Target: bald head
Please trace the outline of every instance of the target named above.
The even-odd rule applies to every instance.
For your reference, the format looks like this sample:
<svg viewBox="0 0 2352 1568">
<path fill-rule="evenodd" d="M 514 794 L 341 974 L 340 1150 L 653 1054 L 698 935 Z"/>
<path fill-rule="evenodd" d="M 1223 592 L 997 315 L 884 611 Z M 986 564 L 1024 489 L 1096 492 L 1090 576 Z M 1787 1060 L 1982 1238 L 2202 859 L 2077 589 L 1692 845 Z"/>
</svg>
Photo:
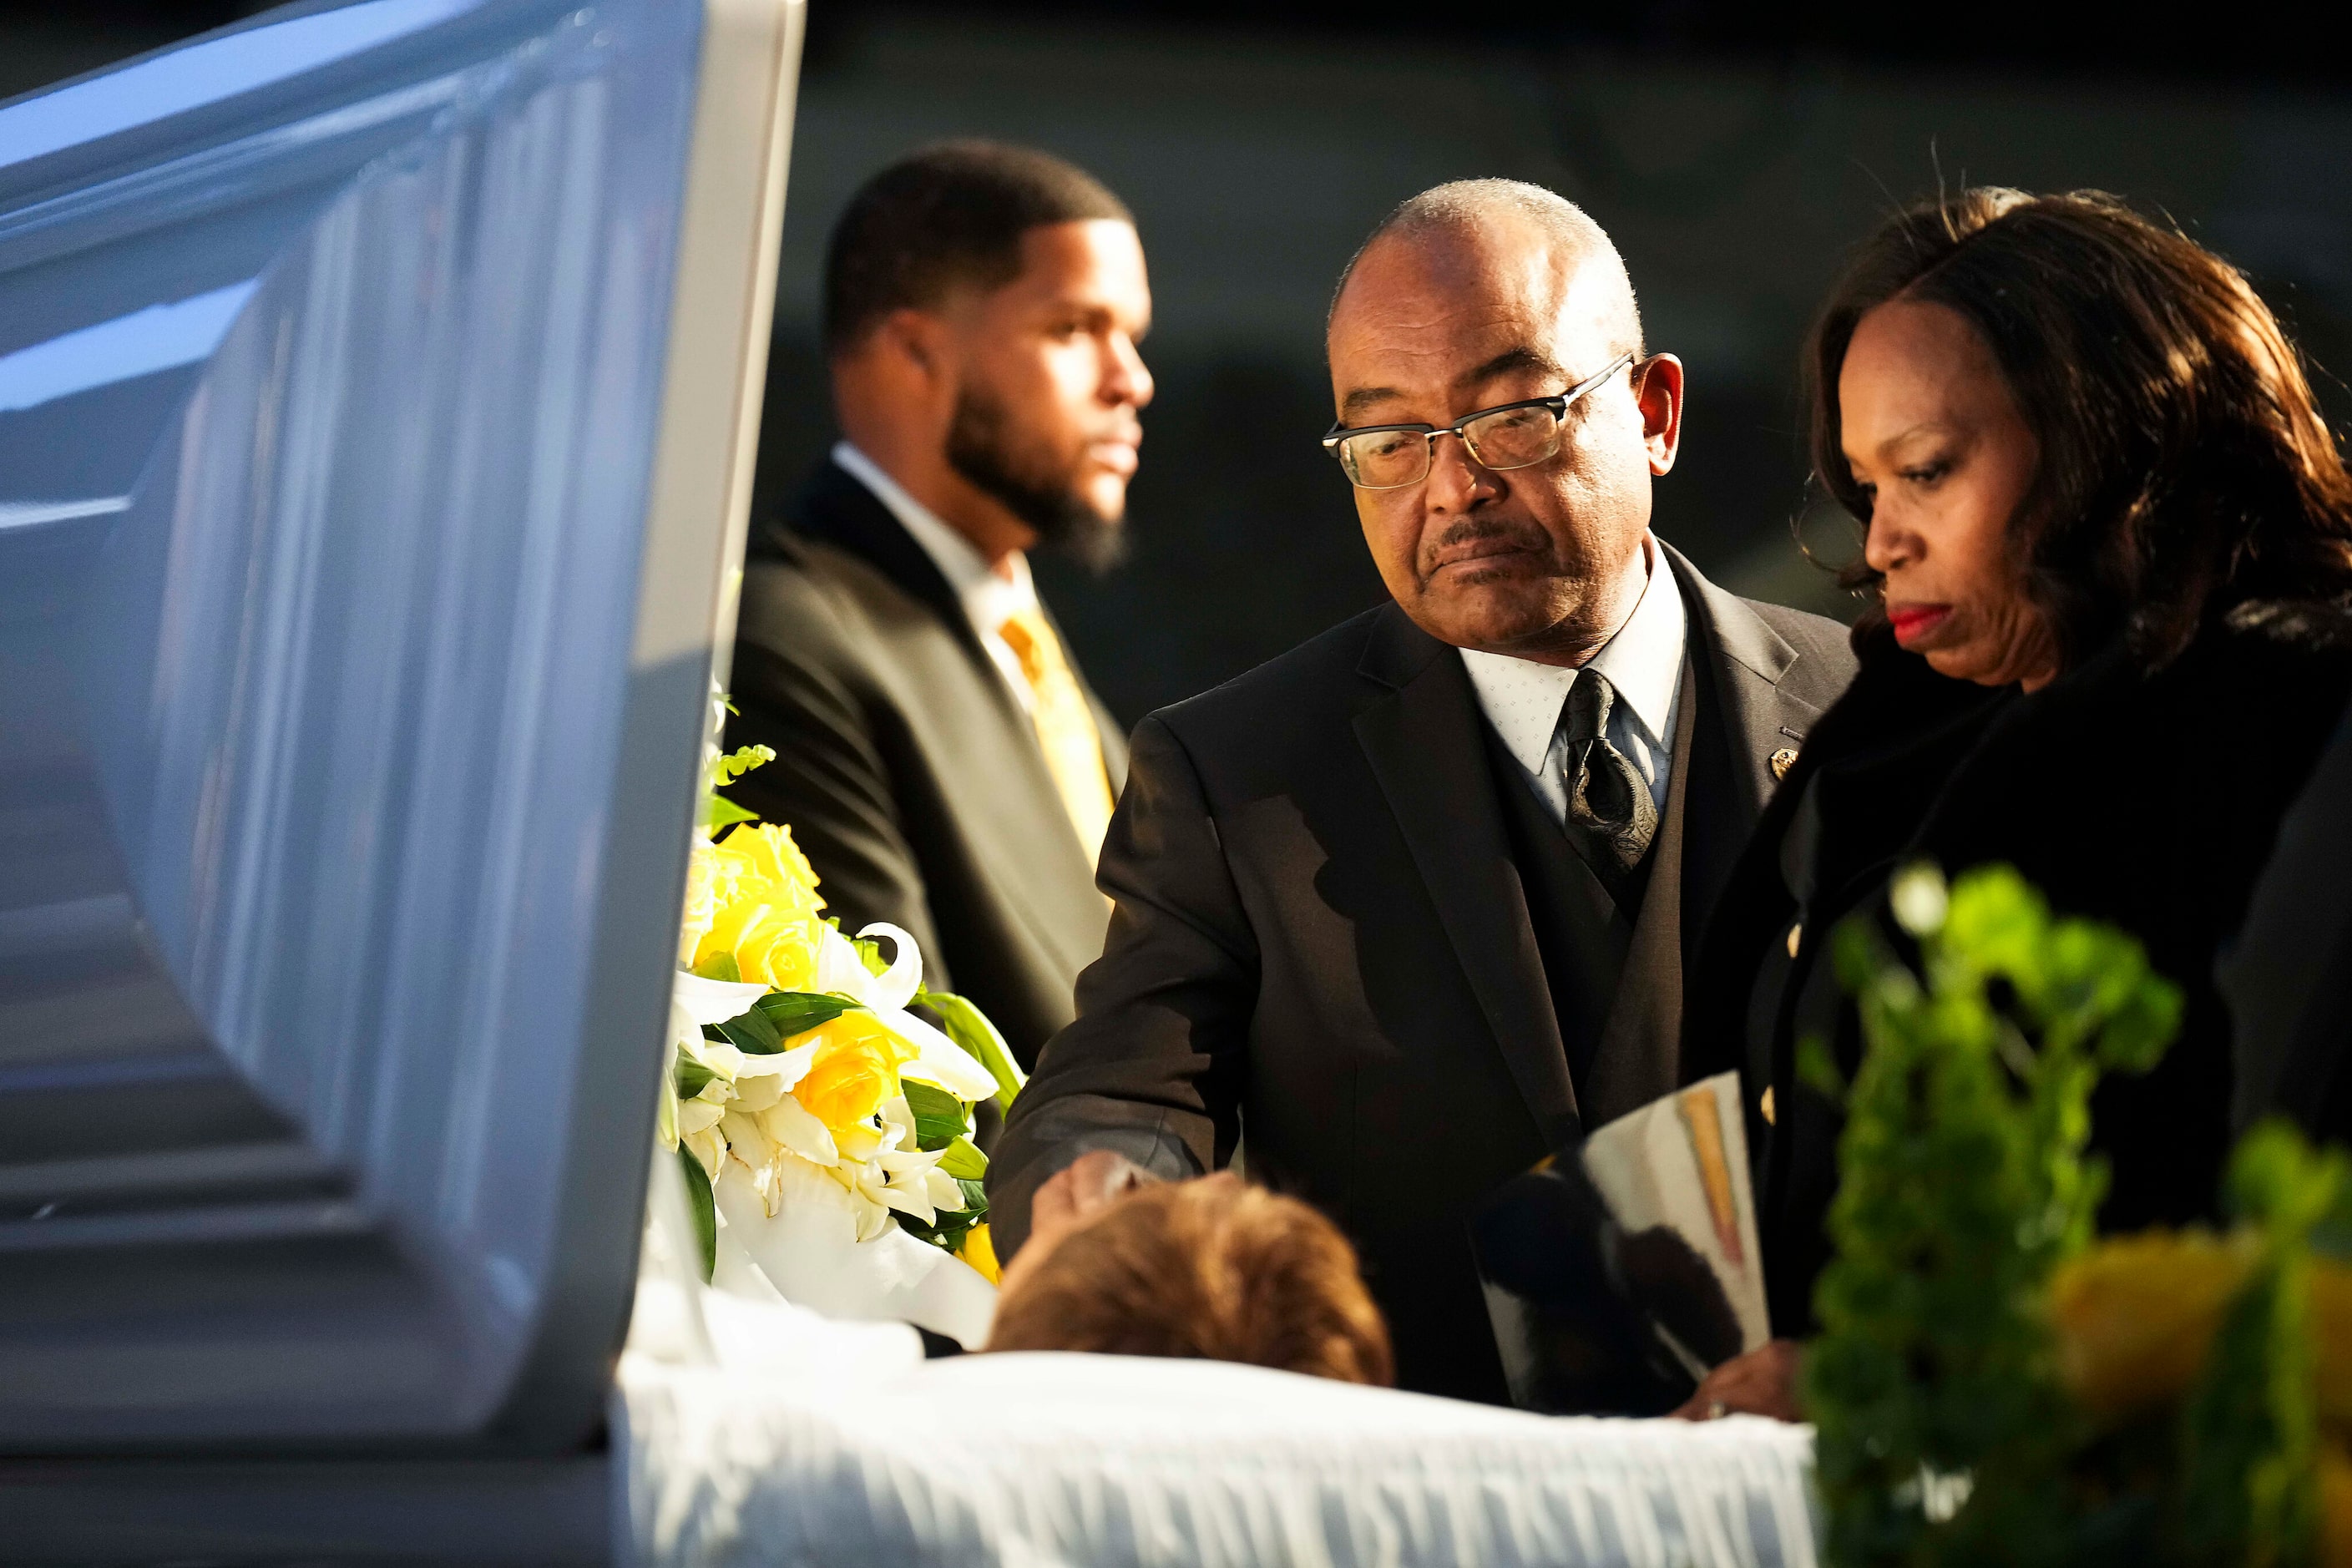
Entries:
<svg viewBox="0 0 2352 1568">
<path fill-rule="evenodd" d="M 1681 367 L 1669 354 L 1643 358 L 1640 320 L 1627 270 L 1604 231 L 1580 209 L 1550 192 L 1515 181 L 1480 180 L 1439 186 L 1400 205 L 1360 248 L 1337 288 L 1327 331 L 1337 422 L 1349 429 L 1433 429 L 1427 476 L 1410 486 L 1355 490 L 1360 520 L 1392 596 L 1425 631 L 1454 645 L 1574 665 L 1612 637 L 1642 591 L 1652 479 L 1672 466 L 1679 432 Z M 1549 414 L 1556 437 L 1553 457 L 1490 468 L 1449 431 L 1455 422 L 1485 411 L 1538 405 L 1582 386 L 1579 399 Z"/>
<path fill-rule="evenodd" d="M 1594 263 L 1595 282 L 1613 283 L 1622 317 L 1613 323 L 1633 353 L 1642 352 L 1642 329 L 1631 280 L 1607 233 L 1580 207 L 1544 187 L 1519 181 L 1492 178 L 1452 182 L 1429 189 L 1400 204 L 1373 230 L 1341 273 L 1327 319 L 1327 327 L 1365 259 L 1385 244 L 1443 250 L 1487 246 L 1538 249 L 1549 258 Z"/>
</svg>

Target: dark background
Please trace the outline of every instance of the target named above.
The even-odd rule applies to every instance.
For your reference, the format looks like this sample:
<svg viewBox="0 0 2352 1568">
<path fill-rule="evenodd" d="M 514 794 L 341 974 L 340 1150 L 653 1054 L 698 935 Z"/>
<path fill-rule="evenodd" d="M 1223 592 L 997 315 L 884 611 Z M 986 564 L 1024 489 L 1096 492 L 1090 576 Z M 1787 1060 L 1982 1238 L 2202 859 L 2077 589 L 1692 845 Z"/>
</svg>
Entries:
<svg viewBox="0 0 2352 1568">
<path fill-rule="evenodd" d="M 1792 397 L 1797 342 L 1843 252 L 1895 203 L 1961 181 L 2116 190 L 2162 212 L 2249 270 L 2315 359 L 2332 413 L 2352 409 L 2331 371 L 2352 363 L 2352 67 L 2273 12 L 2208 13 L 2192 28 L 2155 7 L 1756 5 L 1724 0 L 1635 0 L 1609 7 L 1336 5 L 1285 0 L 996 0 L 957 7 L 815 0 L 797 126 L 757 505 L 776 506 L 832 439 L 814 331 L 816 268 L 826 227 L 858 181 L 913 144 L 950 134 L 987 134 L 1043 144 L 1095 170 L 1136 209 L 1151 264 L 1159 323 L 1144 349 L 1160 384 L 1132 500 L 1132 557 L 1103 580 L 1045 563 L 1039 574 L 1096 683 L 1125 719 L 1234 675 L 1377 599 L 1344 481 L 1314 443 L 1330 418 L 1319 327 L 1332 278 L 1366 230 L 1397 200 L 1446 178 L 1498 174 L 1544 183 L 1585 205 L 1619 240 L 1641 294 L 1651 344 L 1684 356 L 1691 384 L 1682 465 L 1657 487 L 1657 529 L 1740 592 L 1841 613 L 1850 607 L 1791 542 L 1795 526 L 1829 560 L 1851 553 L 1851 527 L 1807 503 Z M 0 97 L 33 88 L 247 15 L 244 5 L 90 3 L 0 7 Z"/>
</svg>

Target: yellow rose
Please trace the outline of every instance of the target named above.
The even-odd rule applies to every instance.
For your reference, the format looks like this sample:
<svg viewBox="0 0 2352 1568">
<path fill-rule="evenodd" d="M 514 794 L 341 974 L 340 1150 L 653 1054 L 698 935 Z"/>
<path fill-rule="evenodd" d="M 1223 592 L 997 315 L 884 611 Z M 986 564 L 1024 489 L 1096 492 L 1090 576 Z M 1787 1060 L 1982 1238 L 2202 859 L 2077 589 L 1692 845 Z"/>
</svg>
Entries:
<svg viewBox="0 0 2352 1568">
<path fill-rule="evenodd" d="M 2059 1268 L 2049 1299 L 2062 1375 L 2078 1400 L 2095 1416 L 2111 1420 L 2129 1418 L 2173 1402 L 2185 1394 L 2203 1367 L 2213 1337 L 2255 1257 L 2255 1245 L 2250 1237 L 2223 1238 L 2206 1232 L 2152 1231 L 2105 1241 Z"/>
<path fill-rule="evenodd" d="M 819 914 L 824 906 L 814 870 L 782 825 L 757 824 L 740 826 L 719 843 L 698 850 L 689 876 L 684 959 L 688 967 L 699 969 L 719 952 L 731 955 L 741 980 L 762 982 L 779 990 L 805 990 L 814 983 L 823 929 Z"/>
<path fill-rule="evenodd" d="M 900 1093 L 898 1068 L 915 1058 L 919 1051 L 891 1032 L 869 1012 L 852 1011 L 786 1042 L 794 1049 L 815 1041 L 819 1047 L 809 1069 L 791 1091 L 804 1109 L 835 1131 L 871 1119 L 886 1100 Z"/>
<path fill-rule="evenodd" d="M 1001 1283 L 999 1266 L 993 1251 L 988 1225 L 984 1222 L 972 1226 L 967 1232 L 957 1256 L 993 1284 Z"/>
</svg>

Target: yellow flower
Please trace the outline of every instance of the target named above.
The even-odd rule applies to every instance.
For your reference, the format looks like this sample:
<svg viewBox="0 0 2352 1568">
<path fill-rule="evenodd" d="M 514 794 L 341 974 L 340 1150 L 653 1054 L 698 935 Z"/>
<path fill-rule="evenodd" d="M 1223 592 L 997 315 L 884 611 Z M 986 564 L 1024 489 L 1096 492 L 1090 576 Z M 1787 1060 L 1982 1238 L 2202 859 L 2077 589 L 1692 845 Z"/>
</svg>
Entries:
<svg viewBox="0 0 2352 1568">
<path fill-rule="evenodd" d="M 697 847 L 690 873 L 680 961 L 686 968 L 700 969 L 720 952 L 732 956 L 740 979 L 789 991 L 808 989 L 815 976 L 824 931 L 815 874 L 784 826 L 769 823 L 740 826 L 719 843 Z"/>
<path fill-rule="evenodd" d="M 2177 1401 L 2187 1393 L 2203 1367 L 2212 1339 L 2255 1258 L 2256 1244 L 2251 1237 L 2222 1237 L 2200 1231 L 2152 1231 L 2105 1241 L 2062 1267 L 2053 1281 L 2050 1301 L 2062 1374 L 2080 1403 L 2095 1416 L 2112 1420 L 2130 1417 Z"/>
<path fill-rule="evenodd" d="M 962 1245 L 956 1255 L 993 1284 L 1001 1283 L 999 1266 L 993 1251 L 988 1225 L 983 1222 L 973 1226 L 967 1231 Z"/>
<path fill-rule="evenodd" d="M 870 1012 L 850 1011 L 826 1024 L 793 1037 L 790 1044 L 796 1048 L 814 1043 L 818 1047 L 810 1069 L 791 1091 L 803 1107 L 835 1133 L 874 1117 L 885 1101 L 901 1093 L 898 1069 L 919 1055 L 918 1049 L 896 1035 Z"/>
</svg>

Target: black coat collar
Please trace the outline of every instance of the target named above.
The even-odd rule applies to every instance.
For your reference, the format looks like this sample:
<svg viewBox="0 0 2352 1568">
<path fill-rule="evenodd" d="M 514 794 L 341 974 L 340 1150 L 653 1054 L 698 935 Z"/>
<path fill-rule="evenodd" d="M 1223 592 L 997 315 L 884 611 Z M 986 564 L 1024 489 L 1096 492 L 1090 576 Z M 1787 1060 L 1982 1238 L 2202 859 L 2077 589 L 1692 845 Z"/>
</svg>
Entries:
<svg viewBox="0 0 2352 1568">
<path fill-rule="evenodd" d="M 934 610 L 985 664 L 988 658 L 956 593 L 929 555 L 870 489 L 830 458 L 818 467 L 796 495 L 787 514 L 790 521 L 770 521 L 751 544 L 754 555 L 788 553 L 790 532 L 829 544 L 867 562 L 893 583 Z"/>
</svg>

